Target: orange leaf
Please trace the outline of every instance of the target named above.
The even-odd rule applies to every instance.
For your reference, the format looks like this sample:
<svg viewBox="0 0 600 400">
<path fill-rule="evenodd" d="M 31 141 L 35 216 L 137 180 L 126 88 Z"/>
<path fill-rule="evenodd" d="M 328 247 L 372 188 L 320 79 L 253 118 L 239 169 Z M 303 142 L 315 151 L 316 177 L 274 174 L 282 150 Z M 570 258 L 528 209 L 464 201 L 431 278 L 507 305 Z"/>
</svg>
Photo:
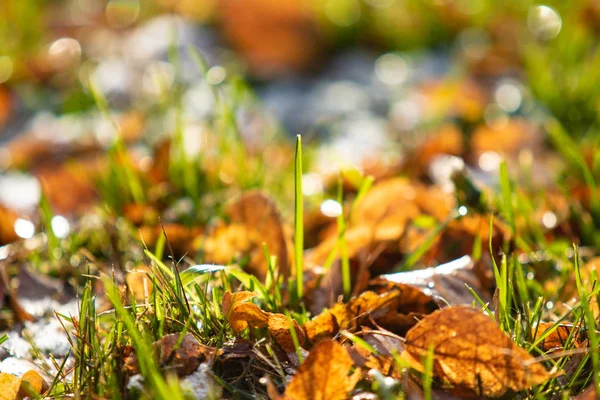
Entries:
<svg viewBox="0 0 600 400">
<path fill-rule="evenodd" d="M 484 314 L 472 308 L 460 306 L 456 306 L 437 311 L 426 317 L 411 329 L 406 336 L 406 349 L 402 357 L 413 363 L 427 356 L 429 348 L 433 346 L 434 358 L 434 373 L 447 383 L 453 385 L 458 390 L 473 392 L 479 396 L 492 397 L 499 397 L 505 394 L 508 390 L 519 391 L 544 382 L 552 377 L 540 363 L 534 362 L 533 357 L 514 343 L 511 338 L 501 331 L 495 321 Z"/>
<path fill-rule="evenodd" d="M 230 324 L 236 333 L 238 333 L 249 327 L 257 328 L 266 327 L 268 324 L 269 313 L 263 311 L 256 305 L 246 301 L 256 295 L 250 292 L 240 292 L 233 294 L 226 292 L 223 297 L 222 306 L 223 312 L 227 317 Z"/>
<path fill-rule="evenodd" d="M 29 370 L 22 376 L 21 381 L 20 389 L 18 394 L 20 398 L 30 397 L 41 394 L 44 383 L 43 379 L 37 372 L 33 370 Z"/>
<path fill-rule="evenodd" d="M 268 272 L 268 262 L 265 257 L 262 246 L 265 244 L 270 254 L 277 257 L 278 272 L 286 279 L 291 273 L 291 264 L 287 248 L 291 246 L 291 238 L 287 234 L 279 211 L 274 201 L 264 194 L 257 191 L 249 191 L 228 207 L 227 214 L 230 220 L 230 225 L 218 225 L 204 244 L 205 260 L 219 264 L 228 264 L 232 258 L 247 256 L 249 260 L 246 269 L 263 282 Z"/>
<path fill-rule="evenodd" d="M 311 341 L 318 340 L 325 337 L 333 337 L 341 329 L 351 329 L 355 327 L 359 324 L 360 320 L 365 318 L 372 314 L 383 315 L 395 310 L 399 298 L 401 294 L 398 290 L 380 295 L 370 291 L 366 291 L 357 297 L 352 299 L 347 303 L 337 303 L 330 309 L 320 314 L 304 325 L 307 335 Z"/>
<path fill-rule="evenodd" d="M 285 315 L 278 313 L 269 314 L 268 321 L 268 328 L 270 333 L 281 347 L 287 352 L 295 352 L 295 347 L 290 330 L 289 321 L 292 323 L 298 339 L 299 345 L 303 345 L 305 341 L 304 331 L 303 331 L 295 320 L 290 320 Z"/>
<path fill-rule="evenodd" d="M 543 351 L 550 352 L 563 349 L 567 343 L 570 335 L 573 344 L 575 348 L 579 348 L 581 345 L 581 338 L 578 327 L 568 324 L 560 324 L 548 335 L 539 343 L 538 348 L 542 349 Z M 547 330 L 552 328 L 555 324 L 548 322 L 540 322 L 535 331 L 535 341 L 542 337 Z"/>
<path fill-rule="evenodd" d="M 147 267 L 142 265 L 135 268 L 135 270 L 128 272 L 126 276 L 126 281 L 129 289 L 133 294 L 136 301 L 143 301 L 149 299 L 151 293 L 153 289 L 153 285 L 151 277 L 152 271 L 151 269 Z"/>
<path fill-rule="evenodd" d="M 354 363 L 344 347 L 334 341 L 327 340 L 320 343 L 312 350 L 303 364 L 299 367 L 297 372 L 287 387 L 284 396 L 284 400 L 345 400 L 360 378 L 360 369 L 350 373 Z"/>
</svg>

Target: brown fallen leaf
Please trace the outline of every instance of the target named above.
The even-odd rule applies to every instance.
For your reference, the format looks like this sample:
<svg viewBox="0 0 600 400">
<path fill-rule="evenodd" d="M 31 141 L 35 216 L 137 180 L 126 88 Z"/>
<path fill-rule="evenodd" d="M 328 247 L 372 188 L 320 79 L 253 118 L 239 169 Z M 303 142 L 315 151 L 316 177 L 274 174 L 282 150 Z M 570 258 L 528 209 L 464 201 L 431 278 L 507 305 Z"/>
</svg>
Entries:
<svg viewBox="0 0 600 400">
<path fill-rule="evenodd" d="M 46 166 L 35 171 L 35 175 L 39 180 L 44 194 L 55 212 L 68 215 L 85 211 L 97 200 L 98 194 L 95 181 L 106 168 L 106 159 L 93 158 L 83 158 L 76 160 L 69 160 L 59 165 Z"/>
<path fill-rule="evenodd" d="M 266 327 L 268 324 L 269 313 L 262 311 L 256 304 L 246 301 L 256 296 L 255 294 L 247 291 L 232 293 L 228 291 L 223 294 L 222 307 L 223 314 L 227 316 L 228 321 L 236 333 L 238 333 L 249 327 L 258 328 Z"/>
<path fill-rule="evenodd" d="M 15 316 L 16 320 L 21 322 L 30 321 L 34 321 L 37 319 L 25 310 L 20 303 L 17 295 L 13 289 L 10 284 L 10 278 L 6 267 L 8 266 L 4 263 L 0 263 L 0 285 L 3 287 L 0 290 L 2 292 L 8 297 L 8 303 Z"/>
<path fill-rule="evenodd" d="M 295 320 L 291 319 L 284 315 L 279 313 L 271 313 L 268 318 L 268 328 L 270 333 L 281 347 L 288 353 L 293 352 L 296 350 L 290 331 L 290 320 L 295 331 L 298 341 L 301 346 L 304 344 L 305 340 L 304 332 Z"/>
<path fill-rule="evenodd" d="M 199 343 L 195 337 L 187 332 L 180 341 L 180 333 L 175 333 L 164 336 L 153 343 L 153 349 L 157 358 L 160 367 L 165 370 L 174 371 L 178 376 L 183 377 L 191 374 L 196 371 L 201 363 L 208 362 L 212 364 L 215 357 L 221 352 L 213 348 Z M 138 358 L 133 347 L 126 346 L 120 350 L 124 361 L 123 371 L 130 376 L 140 373 Z"/>
<path fill-rule="evenodd" d="M 464 143 L 463 134 L 458 126 L 452 123 L 445 123 L 431 132 L 426 133 L 419 138 L 419 142 L 403 161 L 403 170 L 410 176 L 424 177 L 427 173 L 429 166 L 434 158 L 441 155 L 451 155 L 460 156 L 464 151 Z"/>
<path fill-rule="evenodd" d="M 394 361 L 394 355 L 404 350 L 404 342 L 402 338 L 388 331 L 382 330 L 372 330 L 364 326 L 359 333 L 355 333 L 362 339 L 378 352 L 373 353 L 361 345 L 355 344 L 348 350 L 356 365 L 369 370 L 374 368 L 386 376 L 390 376 L 396 379 L 401 379 L 402 371 L 398 369 Z"/>
<path fill-rule="evenodd" d="M 234 331 L 238 333 L 249 327 L 254 328 L 261 328 L 268 327 L 269 332 L 286 352 L 295 352 L 295 345 L 292 338 L 289 326 L 288 317 L 280 313 L 272 313 L 263 311 L 255 304 L 247 301 L 255 296 L 254 293 L 245 291 L 233 293 L 226 291 L 223 297 L 222 304 L 222 309 Z M 304 332 L 295 320 L 291 320 L 300 346 L 304 345 L 305 339 Z"/>
<path fill-rule="evenodd" d="M 200 344 L 194 336 L 189 334 L 185 334 L 178 347 L 175 346 L 180 339 L 180 334 L 172 334 L 164 336 L 154 343 L 154 347 L 158 354 L 159 365 L 163 368 L 168 368 L 175 371 L 178 376 L 186 376 L 194 372 L 202 362 L 210 360 L 216 349 Z"/>
<path fill-rule="evenodd" d="M 427 356 L 430 346 L 433 350 L 434 360 L 433 372 L 446 383 L 453 386 L 456 391 L 466 391 L 480 396 L 491 397 L 500 397 L 510 390 L 517 392 L 544 382 L 553 376 L 527 352 L 515 344 L 510 337 L 501 331 L 496 322 L 484 314 L 472 308 L 461 306 L 454 306 L 437 311 L 426 317 L 411 329 L 406 336 L 406 349 L 401 356 L 417 368 L 422 367 L 421 360 Z"/>
<path fill-rule="evenodd" d="M 388 272 L 393 265 L 402 260 L 407 252 L 414 251 L 418 244 L 408 230 L 412 221 L 423 215 L 431 216 L 440 222 L 449 216 L 455 201 L 452 196 L 435 187 L 429 187 L 411 182 L 404 178 L 392 178 L 377 183 L 356 206 L 350 219 L 345 235 L 347 252 L 353 271 L 352 281 L 357 282 L 361 261 L 368 258 L 368 272 L 370 276 Z M 320 234 L 322 241 L 318 246 L 308 251 L 305 258 L 306 266 L 322 266 L 335 248 L 338 241 L 337 224 L 333 223 Z"/>
<path fill-rule="evenodd" d="M 292 379 L 286 389 L 283 400 L 341 400 L 346 399 L 362 375 L 359 369 L 351 373 L 354 362 L 344 347 L 334 341 L 326 340 L 318 344 L 311 352 Z"/>
<path fill-rule="evenodd" d="M 538 344 L 538 348 L 546 352 L 551 352 L 563 349 L 567 343 L 567 339 L 571 336 L 571 342 L 574 348 L 580 348 L 583 341 L 578 328 L 571 324 L 561 324 L 557 327 Z M 543 336 L 546 331 L 554 326 L 556 324 L 549 322 L 540 322 L 535 329 L 535 334 L 534 341 L 536 341 Z"/>
<path fill-rule="evenodd" d="M 593 384 L 581 393 L 573 398 L 573 400 L 597 400 L 599 394 L 597 393 L 595 384 Z"/>
<path fill-rule="evenodd" d="M 265 257 L 262 245 L 265 244 L 270 254 L 277 257 L 278 270 L 286 280 L 291 272 L 291 263 L 288 250 L 291 246 L 291 239 L 286 232 L 280 213 L 275 203 L 266 195 L 257 191 L 249 191 L 229 206 L 227 213 L 231 224 L 218 226 L 204 244 L 205 260 L 219 264 L 228 264 L 234 258 L 246 255 L 250 258 L 246 269 L 263 281 L 268 274 L 268 261 Z"/>
<path fill-rule="evenodd" d="M 149 299 L 153 289 L 153 283 L 151 278 L 152 274 L 152 270 L 146 266 L 142 265 L 135 268 L 135 270 L 128 272 L 125 278 L 129 291 L 133 294 L 135 301 L 144 301 Z"/>
<path fill-rule="evenodd" d="M 270 77 L 289 73 L 292 70 L 300 70 L 312 65 L 322 46 L 317 19 L 310 2 L 303 0 L 290 0 L 283 2 L 275 0 L 229 0 L 220 2 L 219 13 L 221 28 L 225 36 L 247 61 L 253 72 L 264 77 Z"/>
<path fill-rule="evenodd" d="M 330 309 L 323 312 L 303 325 L 309 339 L 314 342 L 326 338 L 332 338 L 342 329 L 353 330 L 363 321 L 371 317 L 376 318 L 387 314 L 395 310 L 401 295 L 401 291 L 392 291 L 380 295 L 368 290 L 359 296 L 351 299 L 348 303 L 337 303 Z"/>
<path fill-rule="evenodd" d="M 516 157 L 521 150 L 528 149 L 534 152 L 542 149 L 543 136 L 538 128 L 533 124 L 527 121 L 519 119 L 513 119 L 500 129 L 490 127 L 486 124 L 483 124 L 474 131 L 471 138 L 472 155 L 477 158 L 482 154 L 488 151 L 492 151 L 498 153 L 505 158 Z"/>
</svg>

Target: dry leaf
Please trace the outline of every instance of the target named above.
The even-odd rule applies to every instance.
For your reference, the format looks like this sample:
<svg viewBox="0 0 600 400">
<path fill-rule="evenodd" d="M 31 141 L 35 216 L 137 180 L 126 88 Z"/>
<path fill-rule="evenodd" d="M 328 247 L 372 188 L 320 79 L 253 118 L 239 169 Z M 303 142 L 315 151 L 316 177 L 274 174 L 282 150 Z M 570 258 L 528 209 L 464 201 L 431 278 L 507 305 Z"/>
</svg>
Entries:
<svg viewBox="0 0 600 400">
<path fill-rule="evenodd" d="M 351 349 L 350 354 L 354 361 L 357 365 L 368 370 L 373 368 L 379 371 L 386 376 L 391 376 L 396 379 L 400 379 L 402 371 L 396 368 L 394 360 L 394 355 L 404 350 L 404 339 L 386 330 L 372 330 L 363 326 L 362 331 L 356 334 L 377 351 L 377 354 L 372 353 L 363 346 L 354 343 Z"/>
<path fill-rule="evenodd" d="M 154 343 L 154 347 L 158 352 L 159 365 L 164 368 L 167 367 L 172 370 L 174 369 L 178 376 L 186 376 L 194 372 L 202 362 L 208 361 L 215 352 L 213 348 L 200 344 L 195 337 L 188 333 L 184 335 L 180 344 L 176 349 L 175 346 L 179 339 L 180 334 L 172 334 L 164 336 Z"/>
<path fill-rule="evenodd" d="M 346 245 L 349 259 L 353 264 L 357 264 L 360 258 L 370 258 L 369 265 L 369 270 L 373 275 L 388 272 L 390 268 L 404 257 L 404 248 L 412 248 L 409 242 L 413 239 L 407 235 L 407 228 L 413 220 L 422 215 L 429 215 L 438 220 L 442 220 L 448 217 L 455 201 L 452 196 L 435 187 L 427 187 L 409 182 L 406 178 L 392 178 L 377 183 L 357 205 L 352 214 L 345 236 Z M 307 265 L 322 266 L 338 242 L 337 223 L 332 223 L 321 235 L 322 241 L 317 247 L 307 252 L 306 261 Z"/>
<path fill-rule="evenodd" d="M 105 164 L 103 160 L 98 160 L 95 158 L 88 158 L 75 161 L 68 161 L 58 166 L 50 166 L 39 169 L 34 173 L 40 182 L 44 194 L 47 198 L 54 212 L 62 214 L 68 214 L 82 212 L 88 209 L 97 199 L 97 190 L 95 183 L 98 177 L 105 168 Z"/>
<path fill-rule="evenodd" d="M 268 327 L 269 332 L 286 352 L 295 352 L 295 346 L 291 334 L 289 326 L 288 317 L 280 313 L 272 313 L 263 311 L 256 305 L 247 301 L 254 297 L 254 293 L 246 291 L 232 293 L 225 291 L 222 302 L 222 309 L 234 331 L 238 333 L 249 327 L 254 328 L 259 328 Z M 295 320 L 291 319 L 300 346 L 304 345 L 305 339 L 304 332 Z"/>
<path fill-rule="evenodd" d="M 579 329 L 571 324 L 560 324 L 547 336 L 538 344 L 538 348 L 546 352 L 551 352 L 563 349 L 570 335 L 571 335 L 571 342 L 575 349 L 581 347 L 581 338 L 579 333 Z M 552 328 L 555 324 L 550 322 L 543 322 L 538 324 L 537 328 L 534 329 L 535 333 L 534 341 L 537 341 L 548 329 Z"/>
<path fill-rule="evenodd" d="M 41 394 L 44 382 L 41 376 L 35 371 L 29 370 L 20 378 L 11 374 L 5 373 L 0 373 L 0 400 L 19 400 Z"/>
<path fill-rule="evenodd" d="M 181 377 L 189 375 L 196 371 L 201 363 L 207 362 L 212 363 L 214 356 L 220 354 L 216 349 L 199 343 L 194 336 L 188 333 L 184 335 L 178 347 L 174 347 L 180 339 L 180 333 L 174 333 L 163 337 L 153 343 L 153 348 L 156 354 L 161 368 L 176 372 Z M 140 373 L 138 358 L 132 346 L 125 346 L 122 350 L 122 356 L 124 360 L 124 372 L 131 376 Z"/>
<path fill-rule="evenodd" d="M 352 299 L 347 303 L 337 303 L 330 309 L 322 313 L 304 324 L 305 329 L 308 337 L 313 342 L 325 338 L 332 338 L 338 333 L 340 329 L 353 329 L 369 317 L 377 318 L 379 316 L 385 315 L 395 310 L 401 295 L 401 291 L 393 291 L 379 295 L 371 291 L 367 291 Z"/>
<path fill-rule="evenodd" d="M 238 333 L 249 327 L 256 328 L 266 327 L 268 324 L 269 313 L 263 311 L 256 305 L 246 301 L 256 296 L 253 293 L 245 291 L 232 294 L 229 292 L 225 292 L 223 296 L 222 305 L 223 314 L 227 316 L 228 321 L 236 333 Z"/>
<path fill-rule="evenodd" d="M 543 137 L 540 131 L 531 123 L 524 120 L 513 119 L 500 129 L 490 127 L 485 123 L 473 131 L 471 142 L 472 152 L 475 158 L 488 151 L 496 152 L 505 157 L 517 156 L 520 151 L 527 149 L 534 151 L 542 148 Z"/>
<path fill-rule="evenodd" d="M 44 380 L 39 374 L 39 373 L 33 370 L 29 370 L 22 376 L 20 389 L 18 394 L 20 398 L 30 397 L 41 394 L 44 384 Z"/>
<path fill-rule="evenodd" d="M 312 64 L 320 49 L 319 40 L 318 25 L 310 2 L 303 0 L 290 0 L 282 2 L 277 0 L 230 0 L 222 2 L 219 8 L 221 26 L 225 35 L 232 44 L 245 58 L 253 71 L 264 77 L 286 74 L 291 70 L 302 69 Z"/>
<path fill-rule="evenodd" d="M 597 393 L 595 384 L 593 384 L 581 393 L 573 398 L 573 400 L 597 400 L 598 398 L 598 393 Z"/>
<path fill-rule="evenodd" d="M 298 370 L 287 387 L 283 399 L 287 400 L 345 400 L 360 378 L 360 369 L 351 374 L 354 363 L 344 347 L 334 341 L 327 340 L 320 343 L 312 350 L 307 358 Z"/>
<path fill-rule="evenodd" d="M 20 389 L 21 383 L 21 379 L 16 376 L 6 373 L 0 373 L 0 400 L 14 400 L 18 399 L 18 394 Z"/>
<path fill-rule="evenodd" d="M 151 277 L 152 275 L 152 270 L 146 266 L 137 266 L 136 269 L 127 273 L 126 278 L 127 285 L 129 289 L 133 295 L 136 301 L 144 301 L 149 299 L 153 289 L 153 285 Z"/>
<path fill-rule="evenodd" d="M 267 275 L 268 269 L 268 261 L 265 257 L 262 245 L 265 244 L 270 254 L 277 257 L 277 264 L 278 270 L 284 278 L 290 277 L 291 267 L 288 250 L 291 245 L 291 238 L 286 233 L 281 216 L 275 203 L 266 195 L 257 191 L 251 191 L 246 193 L 229 207 L 227 211 L 231 224 L 218 226 L 211 236 L 204 244 L 205 260 L 219 264 L 229 264 L 235 257 L 249 256 L 247 270 L 263 281 Z"/>
<path fill-rule="evenodd" d="M 305 339 L 304 332 L 295 320 L 291 319 L 284 315 L 279 313 L 271 313 L 268 318 L 268 328 L 270 333 L 281 347 L 287 352 L 294 352 L 296 349 L 290 331 L 289 320 L 291 322 L 294 329 L 300 346 L 304 345 Z"/>
<path fill-rule="evenodd" d="M 533 357 L 514 343 L 511 338 L 501 331 L 496 322 L 484 314 L 472 308 L 460 306 L 454 306 L 436 312 L 426 317 L 409 331 L 406 336 L 406 349 L 401 355 L 418 368 L 420 360 L 427 356 L 430 346 L 434 349 L 434 374 L 460 391 L 467 390 L 480 396 L 493 397 L 500 397 L 510 390 L 517 392 L 544 382 L 552 377 L 540 363 L 535 362 Z"/>
</svg>

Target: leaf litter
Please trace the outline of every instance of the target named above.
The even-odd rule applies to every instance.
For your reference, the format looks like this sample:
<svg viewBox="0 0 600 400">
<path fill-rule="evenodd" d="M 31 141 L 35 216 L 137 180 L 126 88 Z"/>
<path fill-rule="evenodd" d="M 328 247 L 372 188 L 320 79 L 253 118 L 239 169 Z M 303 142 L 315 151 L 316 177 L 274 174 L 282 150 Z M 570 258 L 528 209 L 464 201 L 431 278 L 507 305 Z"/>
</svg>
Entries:
<svg viewBox="0 0 600 400">
<path fill-rule="evenodd" d="M 96 133 L 66 140 L 25 132 L 1 149 L 0 171 L 26 170 L 38 196 L 29 208 L 0 203 L 0 323 L 3 329 L 0 398 L 48 397 L 135 398 L 259 398 L 288 399 L 514 397 L 522 399 L 574 395 L 581 399 L 597 397 L 598 239 L 598 160 L 593 140 L 555 129 L 559 125 L 527 92 L 522 109 L 498 111 L 504 81 L 494 74 L 529 63 L 499 42 L 514 30 L 500 23 L 490 25 L 490 52 L 477 60 L 465 57 L 471 71 L 459 76 L 426 77 L 407 87 L 408 109 L 394 97 L 388 120 L 393 158 L 376 155 L 334 172 L 308 147 L 305 171 L 293 170 L 294 150 L 238 78 L 216 81 L 192 50 L 213 107 L 192 130 L 202 137 L 194 146 L 183 127 L 180 95 L 188 84 L 170 59 L 174 75 L 170 108 L 178 120 L 175 133 L 147 140 L 156 130 L 173 131 L 156 120 L 171 120 L 167 113 L 154 118 L 155 109 L 131 110 L 112 116 L 112 102 L 90 84 L 87 89 L 114 130 L 110 145 Z M 232 3 L 223 10 L 222 29 L 257 74 L 266 59 L 274 73 L 289 64 L 301 68 L 326 47 L 331 32 L 320 29 L 318 19 L 296 2 L 284 5 L 269 2 L 258 14 L 260 0 L 248 15 Z M 431 10 L 461 25 L 465 22 L 448 3 Z M 291 225 L 304 220 L 306 248 L 297 248 Z M 283 42 L 257 33 L 257 22 L 270 20 L 262 31 L 283 34 Z M 412 108 L 418 109 L 424 124 L 406 128 Z M 292 216 L 290 204 L 299 196 L 308 212 Z M 1 125 L 11 110 L 2 96 Z M 299 182 L 307 191 L 293 193 Z"/>
</svg>

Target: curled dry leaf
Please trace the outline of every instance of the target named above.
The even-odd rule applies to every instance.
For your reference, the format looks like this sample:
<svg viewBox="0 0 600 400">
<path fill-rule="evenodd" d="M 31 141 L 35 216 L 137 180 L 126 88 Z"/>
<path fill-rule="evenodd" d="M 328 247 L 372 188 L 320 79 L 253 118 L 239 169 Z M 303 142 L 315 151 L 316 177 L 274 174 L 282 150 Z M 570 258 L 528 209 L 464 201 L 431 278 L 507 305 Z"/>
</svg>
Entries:
<svg viewBox="0 0 600 400">
<path fill-rule="evenodd" d="M 352 299 L 347 303 L 337 303 L 330 309 L 325 311 L 303 325 L 309 339 L 314 342 L 324 338 L 333 338 L 341 329 L 353 330 L 362 322 L 370 317 L 376 318 L 387 314 L 395 310 L 401 295 L 401 291 L 393 291 L 385 293 L 381 295 L 371 291 L 366 291 L 359 296 Z"/>
<path fill-rule="evenodd" d="M 222 305 L 222 309 L 234 331 L 238 333 L 249 327 L 254 328 L 261 328 L 268 327 L 269 332 L 283 349 L 287 352 L 291 352 L 295 351 L 295 347 L 290 330 L 290 320 L 295 331 L 300 346 L 304 345 L 305 339 L 304 332 L 295 320 L 291 319 L 280 313 L 272 313 L 263 311 L 255 304 L 247 301 L 256 295 L 251 292 L 243 291 L 234 293 L 226 292 L 223 297 Z"/>
<path fill-rule="evenodd" d="M 0 373 L 0 400 L 20 400 L 25 398 L 29 398 L 37 396 L 41 394 L 44 383 L 43 378 L 35 371 L 32 370 L 28 371 L 20 378 L 14 375 L 7 373 Z"/>
<path fill-rule="evenodd" d="M 395 333 L 404 336 L 408 330 L 412 327 L 424 316 L 438 309 L 438 304 L 430 294 L 426 294 L 423 290 L 414 286 L 377 279 L 375 279 L 369 282 L 369 289 L 374 291 L 378 294 L 396 291 L 400 293 L 400 297 L 396 303 L 395 309 L 391 312 L 378 316 L 375 320 L 377 325 Z"/>
<path fill-rule="evenodd" d="M 33 370 L 29 370 L 22 376 L 21 381 L 20 389 L 18 394 L 20 398 L 31 397 L 41 394 L 43 388 L 45 383 L 41 376 L 37 372 Z"/>
<path fill-rule="evenodd" d="M 520 391 L 544 382 L 552 377 L 540 363 L 536 362 L 533 357 L 514 343 L 511 338 L 501 331 L 496 322 L 484 314 L 472 308 L 461 306 L 453 306 L 436 312 L 426 317 L 411 329 L 406 336 L 406 349 L 401 355 L 416 368 L 422 368 L 420 361 L 427 356 L 431 345 L 434 358 L 433 372 L 446 383 L 453 386 L 458 391 L 464 391 L 487 397 L 500 397 L 510 390 Z"/>
<path fill-rule="evenodd" d="M 291 245 L 291 238 L 287 235 L 279 212 L 275 203 L 266 195 L 257 191 L 250 191 L 230 206 L 227 211 L 231 224 L 219 226 L 206 241 L 204 248 L 206 260 L 220 264 L 229 264 L 234 257 L 249 256 L 247 270 L 263 281 L 268 273 L 268 261 L 265 257 L 262 246 L 264 242 L 271 256 L 277 256 L 278 270 L 285 279 L 291 274 L 291 266 L 288 249 Z"/>
<path fill-rule="evenodd" d="M 235 332 L 238 333 L 249 327 L 258 328 L 266 327 L 268 324 L 269 313 L 262 311 L 256 304 L 246 301 L 256 297 L 254 293 L 245 291 L 233 293 L 225 292 L 222 302 L 222 310 Z"/>
<path fill-rule="evenodd" d="M 326 340 L 318 344 L 311 352 L 292 379 L 286 389 L 283 400 L 341 400 L 346 399 L 360 378 L 361 373 L 358 369 L 351 373 L 354 363 L 344 347 L 334 341 Z"/>
</svg>

